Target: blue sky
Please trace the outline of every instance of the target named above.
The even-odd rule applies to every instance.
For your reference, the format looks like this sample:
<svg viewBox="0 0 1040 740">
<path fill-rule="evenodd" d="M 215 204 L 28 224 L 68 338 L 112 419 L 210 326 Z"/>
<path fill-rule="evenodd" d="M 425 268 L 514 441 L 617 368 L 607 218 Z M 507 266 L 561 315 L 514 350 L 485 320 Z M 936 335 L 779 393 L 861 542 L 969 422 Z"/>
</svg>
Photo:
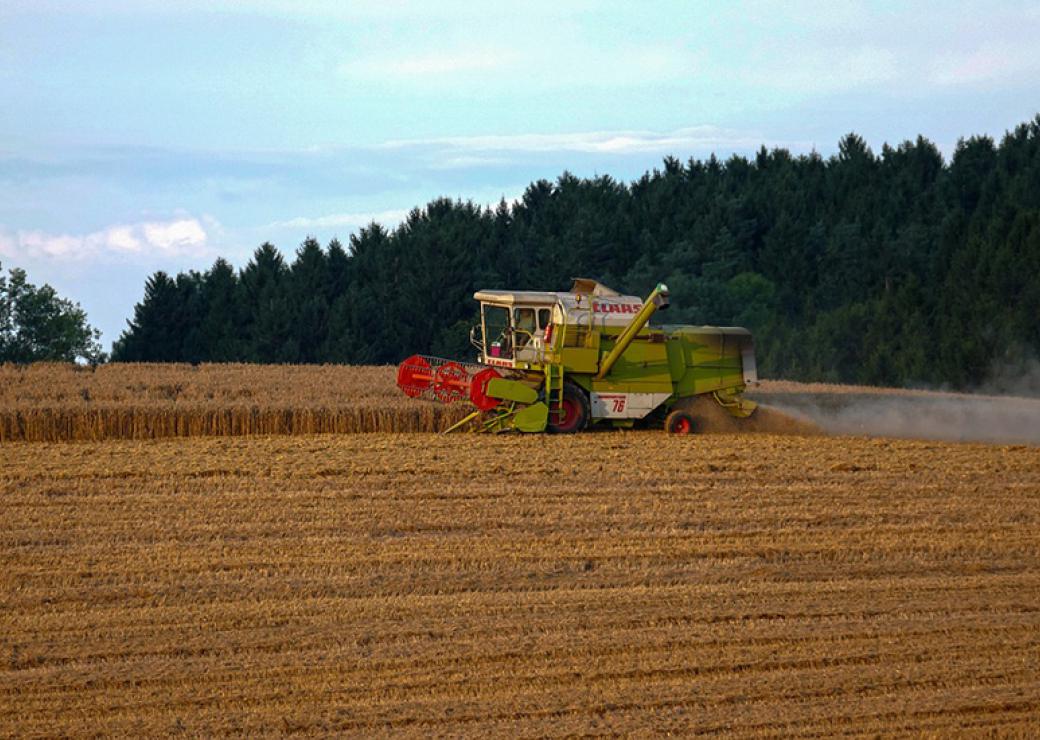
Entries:
<svg viewBox="0 0 1040 740">
<path fill-rule="evenodd" d="M 531 180 L 572 173 L 633 179 L 671 154 L 681 159 L 752 152 L 764 145 L 831 154 L 840 136 L 854 130 L 875 147 L 924 134 L 949 155 L 961 135 L 1002 133 L 1040 112 L 1040 5 L 1024 2 L 566 2 L 325 2 L 302 0 L 78 2 L 4 0 L 0 13 L 0 264 L 26 268 L 33 282 L 48 282 L 84 307 L 108 344 L 118 336 L 151 271 L 207 268 L 219 254 L 241 267 L 260 243 L 270 239 L 289 257 L 306 235 L 343 238 L 373 219 L 391 227 L 410 209 L 440 195 L 488 203 L 517 197 Z"/>
</svg>

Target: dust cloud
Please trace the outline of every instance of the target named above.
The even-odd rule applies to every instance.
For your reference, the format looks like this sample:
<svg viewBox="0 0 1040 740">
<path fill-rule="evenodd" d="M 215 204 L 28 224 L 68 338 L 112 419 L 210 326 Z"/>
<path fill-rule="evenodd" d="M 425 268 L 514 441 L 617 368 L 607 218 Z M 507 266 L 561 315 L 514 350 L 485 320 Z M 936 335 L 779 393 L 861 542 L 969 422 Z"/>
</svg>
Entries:
<svg viewBox="0 0 1040 740">
<path fill-rule="evenodd" d="M 934 440 L 1040 444 L 1040 398 L 1006 396 L 896 391 L 887 394 L 879 389 L 871 392 L 768 392 L 753 395 L 764 407 L 813 424 L 825 434 L 874 436 Z"/>
<path fill-rule="evenodd" d="M 993 366 L 987 379 L 978 390 L 983 393 L 995 395 L 1027 397 L 1040 400 L 1040 361 L 1031 356 L 1011 362 L 1004 361 Z"/>
</svg>

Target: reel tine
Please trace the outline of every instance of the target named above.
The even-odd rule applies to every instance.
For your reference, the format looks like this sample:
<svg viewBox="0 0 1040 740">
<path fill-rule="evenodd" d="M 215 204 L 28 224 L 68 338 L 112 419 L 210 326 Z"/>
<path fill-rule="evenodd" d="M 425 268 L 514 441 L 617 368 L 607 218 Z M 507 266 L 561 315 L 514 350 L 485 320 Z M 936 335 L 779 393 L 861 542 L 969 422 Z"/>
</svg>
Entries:
<svg viewBox="0 0 1040 740">
<path fill-rule="evenodd" d="M 414 355 L 407 358 L 399 364 L 397 372 L 397 386 L 408 396 L 414 398 L 424 398 L 448 404 L 471 397 L 473 378 L 488 368 L 480 365 L 423 355 Z"/>
</svg>

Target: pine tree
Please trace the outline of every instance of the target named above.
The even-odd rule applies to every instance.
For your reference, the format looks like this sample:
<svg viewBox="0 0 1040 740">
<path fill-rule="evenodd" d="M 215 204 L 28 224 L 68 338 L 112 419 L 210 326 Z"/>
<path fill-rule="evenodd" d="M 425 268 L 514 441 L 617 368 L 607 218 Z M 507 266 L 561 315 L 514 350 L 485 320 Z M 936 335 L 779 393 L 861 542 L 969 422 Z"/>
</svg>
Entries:
<svg viewBox="0 0 1040 740">
<path fill-rule="evenodd" d="M 255 251 L 252 259 L 242 271 L 240 277 L 244 307 L 247 314 L 245 359 L 256 362 L 297 362 L 299 351 L 293 332 L 293 315 L 289 295 L 285 289 L 288 273 L 283 257 L 272 244 L 266 242 Z"/>
<path fill-rule="evenodd" d="M 328 299 L 330 277 L 327 257 L 316 239 L 309 237 L 301 244 L 290 270 L 290 282 L 287 288 L 289 294 L 293 325 L 292 334 L 298 348 L 298 361 L 304 363 L 315 363 L 321 360 L 327 337 L 329 304 Z"/>
<path fill-rule="evenodd" d="M 244 315 L 240 305 L 239 287 L 237 277 L 233 268 L 225 259 L 218 258 L 211 269 L 205 274 L 201 288 L 203 311 L 200 329 L 203 352 L 206 360 L 212 362 L 231 362 L 243 359 L 243 346 L 240 334 L 240 328 L 244 321 Z"/>
<path fill-rule="evenodd" d="M 162 271 L 158 271 L 146 280 L 143 300 L 134 306 L 134 317 L 127 322 L 128 326 L 113 346 L 112 358 L 117 361 L 140 362 L 178 361 L 183 338 L 179 334 L 177 315 L 180 309 L 180 298 L 175 281 Z"/>
</svg>

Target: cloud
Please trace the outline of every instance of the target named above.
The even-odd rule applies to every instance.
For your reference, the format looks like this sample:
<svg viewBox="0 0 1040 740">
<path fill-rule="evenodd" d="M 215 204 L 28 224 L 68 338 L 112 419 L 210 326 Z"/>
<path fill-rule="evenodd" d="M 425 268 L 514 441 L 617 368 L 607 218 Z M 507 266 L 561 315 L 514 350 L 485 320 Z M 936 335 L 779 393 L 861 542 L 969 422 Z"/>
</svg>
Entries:
<svg viewBox="0 0 1040 740">
<path fill-rule="evenodd" d="M 273 222 L 262 227 L 262 229 L 325 229 L 339 227 L 349 227 L 354 228 L 366 226 L 374 222 L 378 223 L 388 228 L 392 228 L 405 219 L 410 211 L 406 209 L 397 209 L 374 212 L 360 212 L 333 214 L 317 217 L 299 217 L 288 220 Z"/>
<path fill-rule="evenodd" d="M 562 152 L 617 155 L 649 153 L 654 154 L 670 153 L 677 154 L 694 150 L 717 150 L 753 149 L 763 145 L 802 148 L 808 146 L 803 142 L 771 142 L 756 134 L 707 126 L 695 126 L 668 132 L 640 131 L 600 131 L 548 134 L 493 135 L 392 140 L 381 146 L 388 149 L 429 148 L 459 152 L 545 153 Z M 448 162 L 470 163 L 467 158 L 454 155 Z"/>
<path fill-rule="evenodd" d="M 140 228 L 147 244 L 163 252 L 172 252 L 193 251 L 206 243 L 206 232 L 198 221 L 194 219 L 181 219 L 176 221 L 166 222 L 154 222 L 141 224 Z"/>
<path fill-rule="evenodd" d="M 170 256 L 203 254 L 208 240 L 207 232 L 198 219 L 184 217 L 166 221 L 151 221 L 132 224 L 118 224 L 85 234 L 54 234 L 39 230 L 19 230 L 14 234 L 0 233 L 0 253 L 12 258 L 25 257 L 70 260 L 93 258 L 102 255 L 155 255 Z"/>
<path fill-rule="evenodd" d="M 449 157 L 430 163 L 430 168 L 440 170 L 467 169 L 486 167 L 502 166 L 512 164 L 513 160 L 503 157 L 476 156 L 463 154 L 458 156 Z"/>
<path fill-rule="evenodd" d="M 393 229 L 408 218 L 413 209 L 395 209 L 372 212 L 353 212 L 334 214 L 316 217 L 299 217 L 288 220 L 272 222 L 257 228 L 261 231 L 276 229 L 290 229 L 297 230 L 306 229 L 325 230 L 339 227 L 360 228 L 376 222 L 387 229 Z M 478 198 L 474 201 L 486 208 L 495 208 L 502 199 L 511 207 L 522 201 L 522 189 L 515 188 L 510 191 L 505 192 L 493 199 Z"/>
</svg>

